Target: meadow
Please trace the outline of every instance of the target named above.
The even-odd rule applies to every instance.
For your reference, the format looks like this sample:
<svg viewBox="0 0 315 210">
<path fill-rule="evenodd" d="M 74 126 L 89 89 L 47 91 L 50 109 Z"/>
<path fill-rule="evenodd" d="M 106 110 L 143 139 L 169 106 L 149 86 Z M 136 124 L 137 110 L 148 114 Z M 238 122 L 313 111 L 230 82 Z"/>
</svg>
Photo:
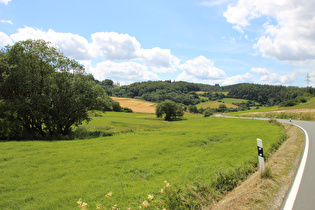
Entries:
<svg viewBox="0 0 315 210">
<path fill-rule="evenodd" d="M 183 120 L 170 122 L 155 118 L 153 114 L 106 112 L 108 113 L 92 113 L 92 121 L 88 124 L 84 124 L 78 128 L 84 131 L 101 131 L 107 134 L 102 137 L 76 140 L 44 141 L 24 141 L 0 142 L 0 197 L 0 209 L 75 209 L 79 198 L 88 203 L 89 208 L 95 209 L 96 204 L 101 203 L 108 208 L 115 205 L 122 210 L 131 207 L 139 207 L 144 200 L 148 200 L 148 194 L 158 197 L 165 181 L 183 192 L 189 188 L 197 189 L 210 193 L 212 197 L 220 194 L 219 189 L 214 189 L 224 174 L 237 171 L 245 167 L 251 167 L 257 163 L 257 151 L 256 138 L 262 138 L 265 152 L 272 150 L 274 146 L 285 135 L 283 128 L 268 122 L 242 119 L 204 118 L 199 115 L 186 115 Z M 111 198 L 104 197 L 109 191 L 113 193 Z M 232 182 L 237 183 L 237 177 L 232 177 Z"/>
<path fill-rule="evenodd" d="M 285 119 L 300 120 L 311 121 L 315 121 L 315 98 L 313 97 L 305 103 L 301 103 L 297 105 L 290 107 L 280 107 L 276 106 L 270 107 L 262 107 L 258 109 L 254 109 L 245 111 L 226 113 L 226 115 L 238 116 L 249 117 L 255 117 L 268 118 L 272 117 L 278 119 Z"/>
</svg>

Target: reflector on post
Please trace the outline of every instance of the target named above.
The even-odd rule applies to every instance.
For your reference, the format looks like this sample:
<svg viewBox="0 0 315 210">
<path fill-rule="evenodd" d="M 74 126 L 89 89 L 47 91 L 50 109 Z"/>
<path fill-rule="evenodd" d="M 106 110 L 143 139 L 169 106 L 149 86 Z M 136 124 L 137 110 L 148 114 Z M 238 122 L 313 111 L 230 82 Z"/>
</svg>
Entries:
<svg viewBox="0 0 315 210">
<path fill-rule="evenodd" d="M 262 140 L 257 138 L 257 144 L 258 152 L 258 156 L 259 164 L 260 172 L 263 172 L 265 168 L 264 165 L 264 160 L 263 151 L 263 147 Z"/>
</svg>

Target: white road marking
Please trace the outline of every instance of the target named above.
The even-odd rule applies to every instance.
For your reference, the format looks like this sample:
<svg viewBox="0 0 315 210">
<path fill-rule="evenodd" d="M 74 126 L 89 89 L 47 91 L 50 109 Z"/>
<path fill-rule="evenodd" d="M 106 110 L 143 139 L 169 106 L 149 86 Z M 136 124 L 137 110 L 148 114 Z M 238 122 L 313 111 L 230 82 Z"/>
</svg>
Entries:
<svg viewBox="0 0 315 210">
<path fill-rule="evenodd" d="M 294 124 L 296 126 L 300 128 L 305 134 L 305 147 L 304 149 L 302 158 L 296 175 L 293 183 L 291 187 L 290 192 L 286 200 L 286 202 L 283 209 L 286 210 L 290 210 L 293 208 L 296 197 L 299 190 L 299 188 L 303 175 L 307 159 L 309 147 L 309 139 L 308 134 L 305 129 L 304 130 L 301 126 Z"/>
</svg>

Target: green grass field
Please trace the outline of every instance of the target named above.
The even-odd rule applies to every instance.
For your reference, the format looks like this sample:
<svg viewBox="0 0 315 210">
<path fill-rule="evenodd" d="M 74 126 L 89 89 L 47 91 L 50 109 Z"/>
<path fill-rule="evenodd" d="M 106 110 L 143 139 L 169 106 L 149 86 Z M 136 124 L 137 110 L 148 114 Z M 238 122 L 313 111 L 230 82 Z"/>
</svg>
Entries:
<svg viewBox="0 0 315 210">
<path fill-rule="evenodd" d="M 237 108 L 239 107 L 233 104 L 234 103 L 240 103 L 244 102 L 245 103 L 249 100 L 240 99 L 228 98 L 227 98 L 220 99 L 221 102 L 217 101 L 219 100 L 214 101 L 209 101 L 203 102 L 197 105 L 197 108 L 208 108 L 206 107 L 214 108 L 218 108 L 220 104 L 224 104 L 229 108 Z"/>
<path fill-rule="evenodd" d="M 101 117 L 94 117 L 90 123 L 81 126 L 89 130 L 100 130 L 112 132 L 113 136 L 101 137 L 93 139 L 62 141 L 38 141 L 0 142 L 0 209 L 75 209 L 79 198 L 88 203 L 89 207 L 94 210 L 96 203 L 103 203 L 109 207 L 117 204 L 119 208 L 124 209 L 140 205 L 150 193 L 157 196 L 165 180 L 182 188 L 192 185 L 209 187 L 219 172 L 223 172 L 257 161 L 257 151 L 256 138 L 262 138 L 265 152 L 284 135 L 283 129 L 270 123 L 262 121 L 236 119 L 204 118 L 194 115 L 187 115 L 183 121 L 168 122 L 158 119 L 152 114 L 121 113 L 107 112 Z M 105 195 L 110 192 L 114 193 L 112 198 L 109 202 Z"/>
</svg>

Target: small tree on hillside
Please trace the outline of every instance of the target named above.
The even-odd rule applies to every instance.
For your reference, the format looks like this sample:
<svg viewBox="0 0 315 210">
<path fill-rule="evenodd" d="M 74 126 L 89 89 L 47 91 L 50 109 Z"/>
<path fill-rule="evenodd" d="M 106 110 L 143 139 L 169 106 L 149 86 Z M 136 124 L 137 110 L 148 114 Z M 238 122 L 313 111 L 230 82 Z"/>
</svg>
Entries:
<svg viewBox="0 0 315 210">
<path fill-rule="evenodd" d="M 159 118 L 163 117 L 163 115 L 166 117 L 164 117 L 166 121 L 170 121 L 175 119 L 179 117 L 183 117 L 184 113 L 183 112 L 183 108 L 181 104 L 177 104 L 169 99 L 158 104 L 156 108 L 156 116 Z"/>
</svg>

